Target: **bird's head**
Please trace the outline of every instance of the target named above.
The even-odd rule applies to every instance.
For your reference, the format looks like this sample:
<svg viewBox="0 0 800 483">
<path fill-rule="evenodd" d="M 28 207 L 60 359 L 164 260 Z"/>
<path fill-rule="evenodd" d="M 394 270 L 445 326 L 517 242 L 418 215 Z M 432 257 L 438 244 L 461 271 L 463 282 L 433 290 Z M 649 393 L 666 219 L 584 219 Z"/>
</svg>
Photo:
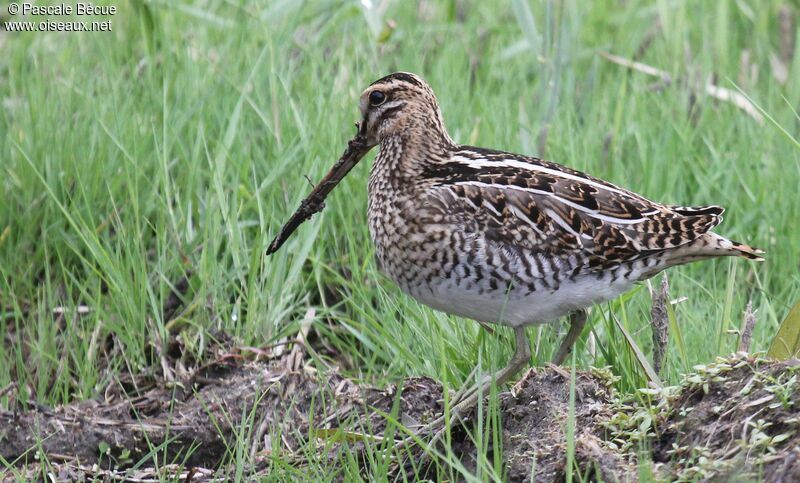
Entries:
<svg viewBox="0 0 800 483">
<path fill-rule="evenodd" d="M 433 91 L 425 81 L 415 74 L 404 72 L 397 72 L 384 77 L 374 82 L 364 90 L 360 98 L 360 108 L 362 115 L 360 130 L 370 147 L 379 144 L 389 137 L 413 134 L 419 134 L 432 139 L 440 138 L 444 141 L 451 141 L 445 130 L 439 106 Z"/>
<path fill-rule="evenodd" d="M 357 135 L 349 141 L 347 149 L 326 175 L 303 201 L 300 207 L 283 227 L 267 249 L 267 255 L 276 252 L 299 225 L 323 208 L 325 198 L 371 148 L 393 137 L 401 137 L 408 149 L 424 149 L 431 150 L 452 148 L 454 144 L 445 131 L 440 110 L 432 89 L 416 74 L 398 72 L 384 77 L 372 83 L 360 96 L 360 108 L 362 116 Z"/>
</svg>

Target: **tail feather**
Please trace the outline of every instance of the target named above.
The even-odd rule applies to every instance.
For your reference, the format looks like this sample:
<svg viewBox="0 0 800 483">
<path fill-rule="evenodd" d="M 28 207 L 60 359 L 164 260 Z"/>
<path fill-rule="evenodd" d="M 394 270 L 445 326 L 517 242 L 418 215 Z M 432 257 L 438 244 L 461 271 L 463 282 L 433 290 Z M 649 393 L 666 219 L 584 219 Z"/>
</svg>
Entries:
<svg viewBox="0 0 800 483">
<path fill-rule="evenodd" d="M 734 255 L 749 259 L 756 261 L 763 261 L 766 259 L 761 255 L 765 254 L 764 250 L 734 241 L 730 241 Z"/>
<path fill-rule="evenodd" d="M 688 251 L 685 255 L 692 256 L 704 256 L 708 257 L 727 256 L 736 256 L 756 261 L 763 261 L 765 257 L 761 256 L 765 253 L 763 250 L 731 240 L 712 232 L 708 232 L 687 247 Z"/>
<path fill-rule="evenodd" d="M 679 261 L 679 264 L 700 259 L 722 256 L 737 256 L 757 261 L 763 261 L 763 250 L 731 240 L 712 232 L 706 231 L 703 235 L 685 245 L 683 250 L 678 250 L 676 260 L 686 259 L 686 261 Z M 697 217 L 702 221 L 707 221 L 706 226 L 708 230 L 722 222 L 722 216 L 725 210 L 721 206 L 712 205 L 708 206 L 668 206 L 672 211 L 678 214 L 689 217 Z"/>
<path fill-rule="evenodd" d="M 736 256 L 755 261 L 763 261 L 763 250 L 733 241 L 712 232 L 707 232 L 698 238 L 676 249 L 666 251 L 660 263 L 641 273 L 638 279 L 643 280 L 651 277 L 667 268 L 697 261 L 726 256 Z"/>
</svg>

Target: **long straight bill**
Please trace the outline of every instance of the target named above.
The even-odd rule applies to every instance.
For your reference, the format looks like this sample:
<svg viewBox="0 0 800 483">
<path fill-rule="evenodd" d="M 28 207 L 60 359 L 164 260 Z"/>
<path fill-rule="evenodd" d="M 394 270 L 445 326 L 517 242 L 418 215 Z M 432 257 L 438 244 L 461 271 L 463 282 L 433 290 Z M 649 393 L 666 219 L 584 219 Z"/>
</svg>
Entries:
<svg viewBox="0 0 800 483">
<path fill-rule="evenodd" d="M 360 131 L 355 137 L 348 142 L 348 146 L 340 158 L 322 180 L 302 202 L 299 207 L 281 229 L 269 246 L 266 253 L 269 255 L 277 251 L 299 226 L 324 208 L 324 201 L 327 196 L 334 188 L 364 156 L 371 149 Z"/>
</svg>

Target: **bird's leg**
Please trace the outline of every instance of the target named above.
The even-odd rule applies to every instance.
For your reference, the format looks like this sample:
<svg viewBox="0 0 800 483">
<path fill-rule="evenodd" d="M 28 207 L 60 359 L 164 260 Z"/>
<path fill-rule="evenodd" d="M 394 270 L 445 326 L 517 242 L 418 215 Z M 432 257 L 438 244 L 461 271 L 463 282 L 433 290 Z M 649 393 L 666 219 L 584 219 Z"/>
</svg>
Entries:
<svg viewBox="0 0 800 483">
<path fill-rule="evenodd" d="M 506 367 L 495 373 L 484 377 L 480 382 L 462 395 L 463 399 L 457 402 L 451 411 L 451 417 L 447 424 L 441 427 L 436 433 L 429 443 L 429 445 L 435 444 L 444 434 L 448 427 L 452 427 L 461 414 L 471 408 L 478 402 L 479 398 L 485 396 L 493 382 L 497 388 L 508 381 L 521 369 L 529 362 L 531 356 L 529 342 L 524 327 L 515 327 L 515 352 Z"/>
<path fill-rule="evenodd" d="M 507 367 L 493 374 L 489 374 L 485 376 L 477 383 L 470 386 L 469 384 L 477 372 L 480 367 L 476 366 L 465 379 L 465 384 L 454 394 L 451 400 L 452 404 L 456 406 L 463 401 L 482 388 L 488 388 L 494 379 L 496 385 L 502 384 L 510 379 L 522 366 L 529 361 L 530 355 L 530 351 L 529 342 L 525 333 L 524 328 L 519 328 L 514 330 L 516 340 L 515 352 Z M 512 367 L 517 361 L 521 361 L 516 368 Z"/>
<path fill-rule="evenodd" d="M 523 367 L 529 362 L 531 356 L 529 342 L 524 327 L 518 327 L 514 329 L 515 331 L 515 352 L 506 367 L 500 370 L 495 373 L 484 376 L 480 382 L 461 394 L 459 399 L 455 400 L 456 408 L 464 409 L 469 407 L 476 402 L 477 398 L 476 394 L 485 394 L 485 390 L 494 382 L 495 386 L 500 386 L 509 380 Z"/>
<path fill-rule="evenodd" d="M 523 326 L 515 329 L 515 341 L 516 345 L 515 352 L 506 367 L 493 374 L 483 377 L 480 382 L 466 391 L 461 391 L 457 393 L 458 400 L 454 400 L 455 404 L 451 410 L 450 419 L 446 419 L 444 415 L 429 423 L 415 432 L 418 436 L 435 430 L 434 438 L 427 444 L 432 445 L 441 438 L 445 430 L 456 422 L 462 413 L 474 406 L 480 397 L 486 394 L 492 383 L 499 386 L 511 379 L 516 373 L 528 363 L 531 356 L 529 342 Z M 408 437 L 396 446 L 398 448 L 410 442 L 414 437 Z"/>
<path fill-rule="evenodd" d="M 515 327 L 514 332 L 515 346 L 513 355 L 507 366 L 493 374 L 486 376 L 478 385 L 474 386 L 475 391 L 469 391 L 465 394 L 484 392 L 478 390 L 489 386 L 493 380 L 496 387 L 504 384 L 531 361 L 531 349 L 528 337 L 525 333 L 525 327 Z M 462 404 L 462 401 L 457 404 Z"/>
<path fill-rule="evenodd" d="M 471 371 L 467 377 L 466 377 L 464 385 L 453 395 L 451 401 L 457 402 L 463 399 L 464 395 L 471 392 L 475 386 L 470 386 L 471 381 L 478 372 L 480 366 L 476 365 Z"/>
<path fill-rule="evenodd" d="M 552 364 L 557 365 L 561 365 L 564 361 L 582 332 L 586 322 L 587 314 L 585 308 L 574 312 L 569 315 L 570 327 L 567 334 L 563 340 L 552 360 Z"/>
</svg>

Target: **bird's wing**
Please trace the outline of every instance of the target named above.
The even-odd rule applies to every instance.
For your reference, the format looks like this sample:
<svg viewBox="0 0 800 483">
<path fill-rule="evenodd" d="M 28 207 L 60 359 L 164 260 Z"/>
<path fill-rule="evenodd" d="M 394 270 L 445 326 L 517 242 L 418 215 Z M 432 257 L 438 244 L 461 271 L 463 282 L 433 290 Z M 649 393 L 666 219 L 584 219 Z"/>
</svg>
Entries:
<svg viewBox="0 0 800 483">
<path fill-rule="evenodd" d="M 644 255 L 685 245 L 708 231 L 721 222 L 722 208 L 716 206 L 700 207 L 678 207 L 655 203 L 639 195 L 609 183 L 557 164 L 509 153 L 462 146 L 447 162 L 431 167 L 424 173 L 429 194 L 440 201 L 442 207 L 460 206 L 449 213 L 462 213 L 466 229 L 482 232 L 492 240 L 521 249 L 567 256 L 574 254 L 586 259 L 590 265 L 605 266 L 639 258 Z"/>
</svg>

